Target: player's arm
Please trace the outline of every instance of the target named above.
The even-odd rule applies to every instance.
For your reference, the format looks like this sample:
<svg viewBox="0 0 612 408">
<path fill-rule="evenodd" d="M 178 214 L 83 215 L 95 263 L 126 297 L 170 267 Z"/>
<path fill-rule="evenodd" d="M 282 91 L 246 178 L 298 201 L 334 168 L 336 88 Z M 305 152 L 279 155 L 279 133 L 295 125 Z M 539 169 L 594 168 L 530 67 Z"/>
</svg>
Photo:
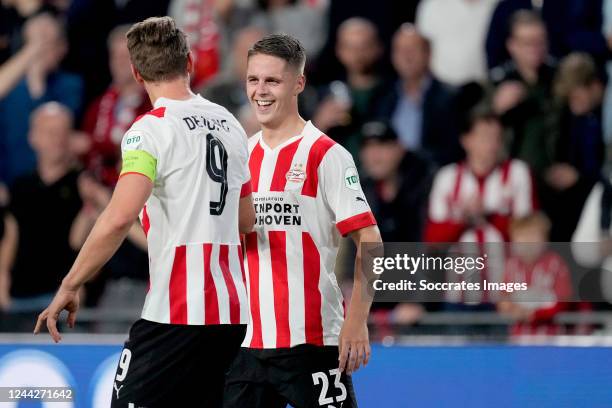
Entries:
<svg viewBox="0 0 612 408">
<path fill-rule="evenodd" d="M 256 221 L 256 214 L 253 203 L 251 178 L 249 166 L 249 159 L 248 146 L 247 142 L 248 138 L 242 126 L 235 120 L 236 132 L 240 134 L 241 142 L 241 150 L 239 150 L 239 155 L 241 163 L 240 168 L 242 185 L 240 190 L 239 213 L 239 230 L 240 234 L 246 234 L 254 230 L 253 229 Z"/>
<path fill-rule="evenodd" d="M 252 193 L 240 198 L 239 205 L 239 231 L 242 235 L 248 233 L 252 231 L 256 220 L 256 216 L 253 204 L 252 197 Z"/>
<path fill-rule="evenodd" d="M 353 288 L 351 299 L 344 323 L 340 334 L 339 343 L 339 348 L 340 356 L 339 367 L 341 371 L 345 371 L 350 374 L 368 363 L 371 352 L 368 333 L 367 323 L 372 299 L 365 295 L 367 282 L 362 271 L 362 264 L 361 243 L 380 243 L 382 240 L 377 225 L 372 225 L 349 233 L 357 248 L 357 253 L 355 261 L 354 279 Z"/>
<path fill-rule="evenodd" d="M 130 173 L 121 177 L 109 203 L 98 219 L 84 244 L 71 269 L 64 279 L 55 297 L 49 306 L 39 315 L 34 332 L 35 334 L 39 333 L 45 321 L 48 329 L 54 341 L 58 342 L 61 338 L 56 326 L 61 311 L 65 309 L 69 312 L 68 323 L 70 327 L 74 327 L 77 311 L 79 306 L 78 291 L 84 283 L 93 278 L 101 268 L 115 252 L 125 238 L 151 193 L 153 186 L 152 180 L 144 175 Z"/>
<path fill-rule="evenodd" d="M 132 244 L 143 251 L 148 251 L 148 245 L 147 238 L 142 225 L 139 221 L 135 221 L 130 229 L 128 233 L 127 238 Z"/>
</svg>

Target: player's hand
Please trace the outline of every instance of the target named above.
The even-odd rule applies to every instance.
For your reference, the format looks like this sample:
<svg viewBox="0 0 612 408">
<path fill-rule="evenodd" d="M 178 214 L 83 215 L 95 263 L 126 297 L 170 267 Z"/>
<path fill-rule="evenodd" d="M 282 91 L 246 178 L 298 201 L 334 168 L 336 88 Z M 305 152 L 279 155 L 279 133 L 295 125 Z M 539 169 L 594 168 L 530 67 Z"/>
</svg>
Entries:
<svg viewBox="0 0 612 408">
<path fill-rule="evenodd" d="M 365 321 L 359 321 L 348 319 L 343 323 L 339 338 L 339 368 L 341 372 L 345 372 L 349 375 L 359 369 L 362 365 L 365 366 L 369 362 L 371 351 L 369 340 L 367 324 Z"/>
<path fill-rule="evenodd" d="M 329 97 L 320 104 L 314 116 L 313 121 L 320 130 L 325 131 L 333 127 L 348 125 L 351 119 L 349 109 L 346 105 L 333 98 Z"/>
<path fill-rule="evenodd" d="M 33 52 L 33 55 L 37 56 L 49 46 L 49 43 L 54 36 L 53 35 L 55 27 L 55 22 L 54 18 L 46 14 L 43 14 L 36 16 L 29 19 L 24 26 L 23 35 L 25 42 L 25 46 Z"/>
<path fill-rule="evenodd" d="M 565 190 L 575 185 L 579 178 L 579 174 L 575 167 L 565 163 L 557 163 L 549 167 L 545 174 L 545 178 L 549 185 L 560 191 Z"/>
<path fill-rule="evenodd" d="M 484 221 L 484 208 L 481 199 L 476 194 L 465 202 L 462 208 L 462 216 L 465 221 L 475 226 L 482 224 Z"/>
<path fill-rule="evenodd" d="M 75 326 L 76 316 L 79 306 L 79 299 L 78 290 L 68 289 L 61 285 L 60 288 L 50 304 L 39 316 L 34 330 L 34 334 L 38 334 L 41 330 L 45 321 L 48 330 L 53 340 L 57 343 L 61 340 L 61 336 L 57 328 L 57 323 L 60 314 L 63 310 L 67 310 L 69 314 L 67 320 L 68 325 L 71 329 Z"/>
<path fill-rule="evenodd" d="M 499 114 L 503 114 L 516 106 L 526 97 L 527 93 L 524 85 L 518 81 L 506 81 L 499 85 L 493 97 L 493 106 L 495 111 Z"/>
<path fill-rule="evenodd" d="M 517 304 L 512 313 L 512 317 L 519 322 L 528 322 L 532 319 L 533 315 L 533 310 L 528 309 Z"/>
</svg>

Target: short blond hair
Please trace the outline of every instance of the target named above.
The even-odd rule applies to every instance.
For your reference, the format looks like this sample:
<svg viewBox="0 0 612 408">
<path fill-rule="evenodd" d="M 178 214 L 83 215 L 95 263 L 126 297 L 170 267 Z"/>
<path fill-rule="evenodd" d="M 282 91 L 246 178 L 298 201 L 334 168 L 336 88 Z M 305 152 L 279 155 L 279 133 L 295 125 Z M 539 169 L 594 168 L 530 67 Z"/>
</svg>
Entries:
<svg viewBox="0 0 612 408">
<path fill-rule="evenodd" d="M 588 86 L 599 80 L 596 65 L 592 57 L 585 53 L 574 52 L 570 54 L 563 59 L 560 64 L 554 82 L 554 93 L 556 98 L 561 101 L 567 100 L 571 91 L 576 88 Z"/>
<path fill-rule="evenodd" d="M 171 17 L 152 17 L 133 25 L 127 33 L 128 47 L 132 64 L 145 81 L 154 82 L 171 80 L 188 74 L 188 56 L 190 51 L 185 33 L 178 28 Z"/>
</svg>

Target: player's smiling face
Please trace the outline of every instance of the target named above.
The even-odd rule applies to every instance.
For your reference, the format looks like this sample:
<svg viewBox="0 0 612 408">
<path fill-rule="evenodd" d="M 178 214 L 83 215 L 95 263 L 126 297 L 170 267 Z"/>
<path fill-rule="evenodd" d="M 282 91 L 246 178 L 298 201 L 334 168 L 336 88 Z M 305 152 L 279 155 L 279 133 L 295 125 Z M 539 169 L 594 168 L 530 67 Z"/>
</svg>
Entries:
<svg viewBox="0 0 612 408">
<path fill-rule="evenodd" d="M 304 77 L 282 59 L 277 57 L 263 54 L 256 54 L 249 58 L 247 69 L 246 91 L 259 123 L 265 126 L 272 127 L 278 126 L 288 117 L 294 113 L 297 114 L 297 95 L 304 89 Z"/>
</svg>

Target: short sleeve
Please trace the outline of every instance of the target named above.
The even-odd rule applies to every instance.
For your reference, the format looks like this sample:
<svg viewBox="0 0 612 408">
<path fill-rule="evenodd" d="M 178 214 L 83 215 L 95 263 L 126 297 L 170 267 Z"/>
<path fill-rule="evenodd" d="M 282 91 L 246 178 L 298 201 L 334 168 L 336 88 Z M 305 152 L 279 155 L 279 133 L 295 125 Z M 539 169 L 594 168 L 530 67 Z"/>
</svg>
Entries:
<svg viewBox="0 0 612 408">
<path fill-rule="evenodd" d="M 248 141 L 248 137 L 240 125 L 239 126 L 240 132 L 242 137 L 241 150 L 241 166 L 240 164 L 242 182 L 245 184 L 248 183 L 250 190 L 251 174 L 250 176 L 249 162 Z"/>
<path fill-rule="evenodd" d="M 251 179 L 249 166 L 248 139 L 246 133 L 240 124 L 235 120 L 235 126 L 237 131 L 237 135 L 239 139 L 238 160 L 239 160 L 238 169 L 241 188 L 240 197 L 242 198 L 252 194 Z"/>
<path fill-rule="evenodd" d="M 341 145 L 334 145 L 326 154 L 319 167 L 318 171 L 322 192 L 328 206 L 332 211 L 336 227 L 343 237 L 352 232 L 372 225 L 376 225 L 376 221 L 372 213 L 361 187 L 358 173 L 351 155 Z"/>
<path fill-rule="evenodd" d="M 158 164 L 161 154 L 159 146 L 157 144 L 151 131 L 143 127 L 137 126 L 133 126 L 124 136 L 121 144 L 122 158 L 122 167 L 120 177 L 126 174 L 135 173 L 141 174 L 147 177 L 154 183 L 158 173 Z"/>
</svg>

